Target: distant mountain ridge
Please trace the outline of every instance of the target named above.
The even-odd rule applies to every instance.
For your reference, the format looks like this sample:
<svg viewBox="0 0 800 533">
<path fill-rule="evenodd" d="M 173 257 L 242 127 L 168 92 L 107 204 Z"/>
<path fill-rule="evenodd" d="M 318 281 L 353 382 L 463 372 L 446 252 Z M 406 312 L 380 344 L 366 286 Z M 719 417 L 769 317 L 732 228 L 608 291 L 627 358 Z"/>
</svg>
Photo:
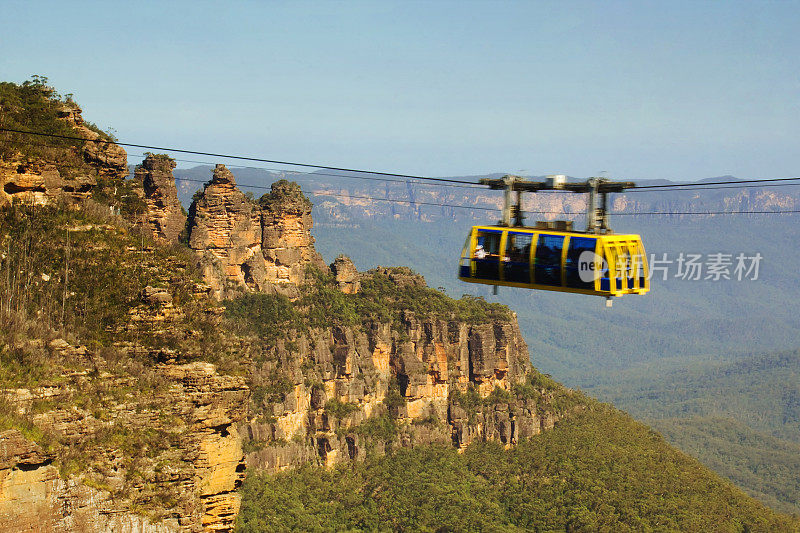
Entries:
<svg viewBox="0 0 800 533">
<path fill-rule="evenodd" d="M 287 171 L 272 171 L 255 168 L 232 168 L 242 189 L 260 197 L 274 180 L 287 179 L 299 183 L 315 205 L 319 223 L 352 223 L 384 217 L 403 220 L 418 220 L 422 222 L 477 220 L 493 219 L 500 216 L 485 209 L 499 209 L 502 205 L 502 194 L 498 191 L 415 181 L 373 181 L 369 178 L 392 179 L 386 176 L 359 174 L 357 179 L 346 173 L 330 171 L 307 173 Z M 704 191 L 698 190 L 673 191 L 655 190 L 633 190 L 612 196 L 612 210 L 621 213 L 665 213 L 793 210 L 800 208 L 800 189 L 778 185 L 754 188 L 723 188 Z M 545 192 L 524 197 L 524 206 L 529 222 L 562 218 L 574 220 L 580 227 L 586 206 L 586 196 L 581 194 Z M 211 175 L 212 166 L 200 166 L 188 169 L 175 169 L 175 175 L 181 201 L 187 209 L 193 195 Z M 684 184 L 688 183 L 660 180 L 636 180 L 638 186 Z M 458 176 L 451 179 L 476 182 L 483 177 L 497 178 L 503 175 L 497 173 L 480 176 Z M 737 181 L 733 176 L 721 176 L 690 182 L 698 184 L 720 181 Z M 544 176 L 534 176 L 530 179 L 540 179 Z"/>
</svg>

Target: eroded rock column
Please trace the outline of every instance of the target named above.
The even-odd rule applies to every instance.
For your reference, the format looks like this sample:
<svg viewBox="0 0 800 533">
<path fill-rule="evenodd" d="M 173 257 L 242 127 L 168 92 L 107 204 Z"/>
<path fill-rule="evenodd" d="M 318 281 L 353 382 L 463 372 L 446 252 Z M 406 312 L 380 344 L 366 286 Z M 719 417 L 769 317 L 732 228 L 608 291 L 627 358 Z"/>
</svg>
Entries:
<svg viewBox="0 0 800 533">
<path fill-rule="evenodd" d="M 179 237 L 185 226 L 186 217 L 179 201 L 174 177 L 172 172 L 176 165 L 174 160 L 165 155 L 148 154 L 142 164 L 136 168 L 135 179 L 141 183 L 147 208 L 144 223 L 145 228 L 155 237 L 170 242 L 178 242 Z"/>
<path fill-rule="evenodd" d="M 204 279 L 212 288 L 214 295 L 219 298 L 229 289 L 245 286 L 261 291 L 265 277 L 261 249 L 261 215 L 259 207 L 237 188 L 233 174 L 223 165 L 217 164 L 212 177 L 190 209 L 190 225 L 189 246 L 200 255 Z"/>
<path fill-rule="evenodd" d="M 259 200 L 262 211 L 262 248 L 268 282 L 276 284 L 290 283 L 296 285 L 303 281 L 306 267 L 311 264 L 322 270 L 327 269 L 320 255 L 314 248 L 314 240 L 310 232 L 314 222 L 311 215 L 312 204 L 303 194 L 298 184 L 283 179 L 272 184 L 271 192 Z"/>
</svg>

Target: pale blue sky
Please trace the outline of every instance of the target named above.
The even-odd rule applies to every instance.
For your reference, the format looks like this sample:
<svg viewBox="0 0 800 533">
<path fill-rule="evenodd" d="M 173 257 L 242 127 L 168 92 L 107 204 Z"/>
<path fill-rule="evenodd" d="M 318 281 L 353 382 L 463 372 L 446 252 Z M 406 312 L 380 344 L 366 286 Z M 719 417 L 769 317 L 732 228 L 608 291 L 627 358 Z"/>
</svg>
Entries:
<svg viewBox="0 0 800 533">
<path fill-rule="evenodd" d="M 424 175 L 452 175 L 525 170 L 535 174 L 559 172 L 584 177 L 602 171 L 619 178 L 700 178 L 728 174 L 744 177 L 780 177 L 800 175 L 800 4 L 793 2 L 269 2 L 234 2 L 231 8 L 215 2 L 46 2 L 1 0 L 0 79 L 19 83 L 35 73 L 46 75 L 61 93 L 73 92 L 87 119 L 115 130 L 123 141 Z"/>
</svg>

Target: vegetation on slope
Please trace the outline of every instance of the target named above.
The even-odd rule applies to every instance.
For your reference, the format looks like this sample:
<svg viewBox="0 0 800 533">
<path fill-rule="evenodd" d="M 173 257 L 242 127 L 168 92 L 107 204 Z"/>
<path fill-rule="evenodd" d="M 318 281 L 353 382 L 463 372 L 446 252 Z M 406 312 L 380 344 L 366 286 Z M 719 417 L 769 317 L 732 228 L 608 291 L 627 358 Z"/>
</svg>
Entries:
<svg viewBox="0 0 800 533">
<path fill-rule="evenodd" d="M 700 460 L 715 471 L 731 479 L 752 496 L 781 512 L 800 514 L 800 444 L 757 431 L 735 419 L 712 417 L 689 417 L 652 420 L 651 425 L 664 435 L 669 442 Z"/>
<path fill-rule="evenodd" d="M 447 447 L 423 447 L 399 450 L 387 457 L 368 459 L 365 463 L 328 470 L 307 467 L 294 472 L 271 475 L 250 475 L 245 483 L 238 531 L 249 532 L 302 530 L 307 531 L 513 531 L 800 531 L 800 522 L 769 510 L 692 459 L 670 447 L 658 434 L 604 404 L 592 404 L 589 410 L 566 419 L 553 428 L 508 450 L 495 443 L 473 444 L 462 455 Z"/>
<path fill-rule="evenodd" d="M 72 337 L 96 347 L 108 347 L 121 340 L 140 340 L 149 333 L 143 329 L 132 330 L 129 326 L 131 309 L 142 304 L 141 295 L 145 286 L 160 287 L 169 292 L 175 305 L 188 306 L 191 318 L 201 318 L 204 304 L 192 298 L 191 291 L 197 279 L 191 257 L 180 249 L 160 246 L 126 229 L 121 219 L 109 216 L 104 207 L 87 204 L 82 211 L 52 207 L 18 207 L 0 212 L 0 248 L 2 252 L 0 293 L 3 303 L 3 317 L 7 326 L 23 321 L 35 321 L 45 331 L 69 332 Z M 175 331 L 149 338 L 154 343 L 168 345 L 177 342 L 169 336 Z"/>
<path fill-rule="evenodd" d="M 254 333 L 266 337 L 274 337 L 284 326 L 293 326 L 298 329 L 305 329 L 309 327 L 356 326 L 369 321 L 379 321 L 397 324 L 402 320 L 404 313 L 411 311 L 419 318 L 433 318 L 466 322 L 471 324 L 488 322 L 496 319 L 509 321 L 513 316 L 506 306 L 486 302 L 483 298 L 466 295 L 456 301 L 441 291 L 430 288 L 421 283 L 421 278 L 408 268 L 397 267 L 391 269 L 371 271 L 363 274 L 361 280 L 361 290 L 356 294 L 344 294 L 337 286 L 333 276 L 310 268 L 306 284 L 301 287 L 301 298 L 294 303 L 280 294 L 248 293 L 238 298 L 225 302 L 227 316 L 242 323 Z M 398 282 L 392 279 L 392 275 L 409 278 L 414 281 L 409 283 Z"/>
<path fill-rule="evenodd" d="M 737 419 L 755 429 L 773 434 L 778 437 L 800 442 L 800 350 L 762 354 L 741 358 L 732 362 L 709 364 L 696 364 L 663 374 L 661 383 L 629 387 L 613 396 L 614 402 L 630 406 L 639 415 L 646 418 L 663 418 L 693 416 L 723 416 Z M 611 390 L 599 389 L 606 395 L 613 394 Z"/>
</svg>

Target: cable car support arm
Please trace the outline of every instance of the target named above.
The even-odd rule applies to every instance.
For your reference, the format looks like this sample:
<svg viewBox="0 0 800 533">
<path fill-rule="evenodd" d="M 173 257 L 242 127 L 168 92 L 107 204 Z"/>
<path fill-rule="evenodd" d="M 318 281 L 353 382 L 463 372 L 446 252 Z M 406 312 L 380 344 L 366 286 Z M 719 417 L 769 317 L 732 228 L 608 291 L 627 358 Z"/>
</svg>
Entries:
<svg viewBox="0 0 800 533">
<path fill-rule="evenodd" d="M 519 176 L 507 175 L 499 179 L 483 178 L 478 182 L 494 190 L 504 190 L 504 205 L 500 224 L 509 227 L 513 226 L 522 227 L 524 218 L 522 210 L 521 199 L 523 192 L 537 192 L 547 190 L 561 190 L 579 193 L 585 193 L 589 195 L 586 233 L 607 233 L 611 232 L 608 220 L 608 204 L 607 197 L 608 193 L 621 192 L 636 185 L 632 182 L 615 182 L 604 178 L 594 177 L 582 182 L 567 182 L 565 176 L 561 175 L 548 176 L 546 180 L 539 182 L 529 181 Z M 512 192 L 516 192 L 516 197 L 512 202 Z"/>
</svg>

